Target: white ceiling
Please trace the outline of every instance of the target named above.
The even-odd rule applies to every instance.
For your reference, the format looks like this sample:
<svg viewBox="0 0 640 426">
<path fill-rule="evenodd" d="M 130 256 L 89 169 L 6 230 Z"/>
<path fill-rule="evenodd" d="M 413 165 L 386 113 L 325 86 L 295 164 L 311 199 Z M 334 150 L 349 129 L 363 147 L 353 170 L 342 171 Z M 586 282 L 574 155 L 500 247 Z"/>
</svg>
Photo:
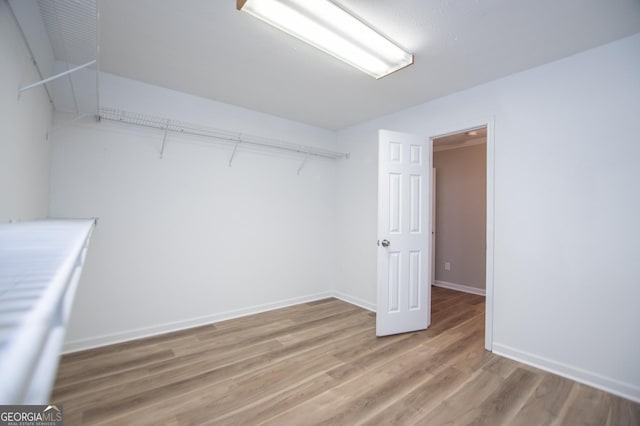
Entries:
<svg viewBox="0 0 640 426">
<path fill-rule="evenodd" d="M 237 105 L 330 129 L 339 129 L 567 56 L 635 33 L 640 31 L 640 0 L 334 0 L 416 55 L 414 65 L 380 80 L 374 79 L 236 9 L 236 0 L 105 0 L 100 2 L 101 70 L 153 84 Z"/>
</svg>

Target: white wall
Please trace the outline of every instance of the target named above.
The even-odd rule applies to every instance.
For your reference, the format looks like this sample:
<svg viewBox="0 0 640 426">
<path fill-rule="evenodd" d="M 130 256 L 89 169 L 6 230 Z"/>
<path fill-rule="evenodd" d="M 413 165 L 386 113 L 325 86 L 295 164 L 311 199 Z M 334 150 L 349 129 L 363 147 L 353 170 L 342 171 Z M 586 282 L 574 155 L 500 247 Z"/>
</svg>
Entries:
<svg viewBox="0 0 640 426">
<path fill-rule="evenodd" d="M 31 61 L 29 52 L 6 2 L 0 2 L 0 223 L 12 220 L 26 220 L 46 217 L 48 212 L 50 144 L 46 137 L 52 123 L 52 106 L 43 87 L 35 88 L 25 92 L 18 99 L 18 88 L 40 80 L 37 70 Z"/>
<path fill-rule="evenodd" d="M 379 128 L 431 136 L 471 120 L 495 116 L 495 214 L 494 351 L 564 374 L 640 401 L 640 261 L 640 188 L 640 139 L 637 122 L 640 115 L 640 33 L 635 36 L 339 132 L 339 137 L 352 159 L 339 165 L 338 246 L 342 248 L 338 261 L 336 290 L 371 304 L 375 303 L 377 138 Z"/>
<path fill-rule="evenodd" d="M 67 335 L 67 351 L 214 321 L 240 314 L 326 296 L 334 283 L 335 175 L 337 161 L 309 158 L 300 175 L 296 175 L 302 156 L 268 151 L 251 151 L 240 147 L 231 168 L 227 165 L 233 146 L 169 134 L 164 160 L 159 158 L 162 132 L 105 121 L 98 123 L 90 116 L 73 122 L 71 117 L 59 115 L 53 137 L 51 203 L 51 216 L 100 217 L 79 288 Z M 105 74 L 100 81 L 103 105 L 169 117 L 180 120 L 331 149 L 335 147 L 335 134 L 329 131 Z M 90 70 L 76 81 L 91 80 Z"/>
</svg>

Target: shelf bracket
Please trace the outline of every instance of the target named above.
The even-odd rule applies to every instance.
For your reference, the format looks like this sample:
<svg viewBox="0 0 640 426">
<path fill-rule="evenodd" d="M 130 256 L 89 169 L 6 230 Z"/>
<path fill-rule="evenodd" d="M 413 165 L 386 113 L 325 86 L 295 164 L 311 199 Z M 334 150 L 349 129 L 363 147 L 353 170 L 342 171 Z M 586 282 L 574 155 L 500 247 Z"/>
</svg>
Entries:
<svg viewBox="0 0 640 426">
<path fill-rule="evenodd" d="M 301 162 L 297 171 L 297 175 L 301 175 L 300 174 L 308 158 L 309 154 L 308 152 L 307 152 Z"/>
<path fill-rule="evenodd" d="M 170 121 L 168 120 L 165 126 L 164 131 L 163 139 L 160 154 L 160 159 L 162 159 L 164 158 L 164 154 L 167 137 L 169 125 L 170 125 Z"/>
<path fill-rule="evenodd" d="M 37 82 L 23 87 L 18 89 L 19 96 L 23 92 L 35 87 L 42 85 L 59 78 L 65 76 L 74 72 L 92 65 L 96 63 L 96 59 L 91 61 L 77 67 L 73 68 Z"/>
<path fill-rule="evenodd" d="M 234 148 L 231 155 L 229 160 L 228 167 L 231 167 L 232 163 L 233 160 L 237 150 L 238 146 L 240 143 L 242 134 L 239 134 L 238 138 L 234 146 Z"/>
</svg>

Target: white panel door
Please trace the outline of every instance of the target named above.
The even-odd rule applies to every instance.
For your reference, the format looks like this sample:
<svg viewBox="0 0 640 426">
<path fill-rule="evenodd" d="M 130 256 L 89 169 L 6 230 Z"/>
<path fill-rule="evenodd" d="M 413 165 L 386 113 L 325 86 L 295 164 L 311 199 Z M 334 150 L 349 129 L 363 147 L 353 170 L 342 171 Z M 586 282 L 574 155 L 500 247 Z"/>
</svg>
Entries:
<svg viewBox="0 0 640 426">
<path fill-rule="evenodd" d="M 380 336 L 408 332 L 427 328 L 430 323 L 431 233 L 431 151 L 428 139 L 408 134 L 379 130 L 378 215 L 378 277 L 376 334 Z"/>
</svg>

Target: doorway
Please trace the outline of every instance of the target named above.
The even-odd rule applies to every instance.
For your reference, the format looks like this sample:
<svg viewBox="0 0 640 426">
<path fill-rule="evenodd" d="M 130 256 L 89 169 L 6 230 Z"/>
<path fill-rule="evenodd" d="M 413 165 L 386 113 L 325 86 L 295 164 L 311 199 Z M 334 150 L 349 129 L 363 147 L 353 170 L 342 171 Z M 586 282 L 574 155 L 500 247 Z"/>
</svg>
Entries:
<svg viewBox="0 0 640 426">
<path fill-rule="evenodd" d="M 435 202 L 432 253 L 433 286 L 485 296 L 485 349 L 491 352 L 493 337 L 493 234 L 494 212 L 493 172 L 494 168 L 493 147 L 493 119 L 487 119 L 465 124 L 448 131 L 437 132 L 430 136 L 430 142 L 435 181 L 434 191 L 448 191 L 433 198 L 431 202 Z M 441 169 L 438 173 L 438 164 Z"/>
<path fill-rule="evenodd" d="M 420 135 L 384 130 L 379 130 L 378 181 L 378 254 L 376 336 L 382 336 L 425 329 L 429 326 L 431 317 L 431 269 L 432 237 L 431 184 L 434 140 L 454 134 L 486 128 L 486 279 L 484 348 L 491 352 L 493 339 L 493 262 L 494 240 L 494 153 L 493 119 L 486 119 L 455 126 L 448 130 Z"/>
</svg>

